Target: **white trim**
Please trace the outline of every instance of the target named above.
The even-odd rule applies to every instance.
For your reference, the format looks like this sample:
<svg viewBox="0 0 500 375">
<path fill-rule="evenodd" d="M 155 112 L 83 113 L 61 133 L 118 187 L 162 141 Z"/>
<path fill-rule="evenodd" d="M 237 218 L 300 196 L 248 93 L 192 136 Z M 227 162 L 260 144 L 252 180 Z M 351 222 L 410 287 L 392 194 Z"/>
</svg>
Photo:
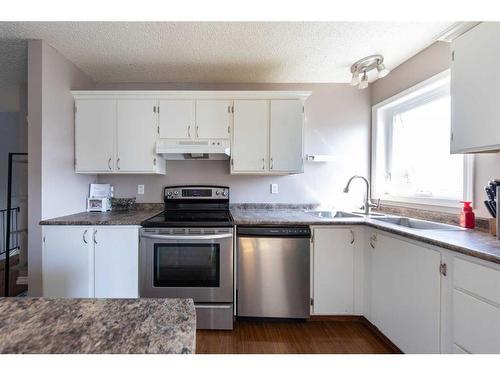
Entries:
<svg viewBox="0 0 500 375">
<path fill-rule="evenodd" d="M 458 22 L 455 23 L 438 35 L 435 39 L 439 41 L 447 42 L 451 42 L 455 39 L 471 29 L 482 22 Z"/>
<path fill-rule="evenodd" d="M 456 200 L 425 197 L 395 196 L 391 195 L 381 196 L 377 193 L 376 177 L 378 173 L 377 166 L 377 146 L 379 126 L 379 121 L 381 121 L 382 111 L 387 110 L 391 110 L 402 105 L 404 98 L 404 102 L 413 101 L 413 94 L 416 98 L 419 94 L 420 89 L 427 88 L 434 83 L 437 83 L 443 79 L 451 79 L 450 70 L 447 69 L 407 89 L 372 106 L 371 153 L 371 177 L 373 197 L 380 198 L 382 202 L 393 205 L 410 206 L 432 206 L 435 208 L 447 210 L 461 207 L 460 203 Z M 474 159 L 473 155 L 464 155 L 463 184 L 463 200 L 473 201 L 474 191 Z"/>
<path fill-rule="evenodd" d="M 170 90 L 166 91 L 158 90 L 84 90 L 70 91 L 75 99 L 118 99 L 122 98 L 153 99 L 216 99 L 220 100 L 263 99 L 300 99 L 304 102 L 312 93 L 312 91 L 258 91 L 254 90 L 242 91 L 213 91 L 205 90 L 201 91 L 189 90 Z"/>
</svg>

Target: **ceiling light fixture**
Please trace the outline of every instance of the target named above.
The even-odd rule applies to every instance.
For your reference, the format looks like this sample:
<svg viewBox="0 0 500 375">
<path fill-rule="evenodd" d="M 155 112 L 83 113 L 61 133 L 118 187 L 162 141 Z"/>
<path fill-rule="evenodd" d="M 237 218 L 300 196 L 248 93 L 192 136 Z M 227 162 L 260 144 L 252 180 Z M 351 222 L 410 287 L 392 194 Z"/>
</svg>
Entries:
<svg viewBox="0 0 500 375">
<path fill-rule="evenodd" d="M 390 71 L 383 63 L 384 59 L 382 55 L 376 54 L 378 55 L 371 55 L 357 61 L 351 66 L 351 70 L 352 76 L 351 85 L 356 86 L 360 89 L 364 89 L 368 87 L 368 77 L 367 72 L 376 69 L 377 71 L 377 78 L 382 78 L 386 76 Z M 360 78 L 361 73 L 362 75 L 361 81 Z"/>
</svg>

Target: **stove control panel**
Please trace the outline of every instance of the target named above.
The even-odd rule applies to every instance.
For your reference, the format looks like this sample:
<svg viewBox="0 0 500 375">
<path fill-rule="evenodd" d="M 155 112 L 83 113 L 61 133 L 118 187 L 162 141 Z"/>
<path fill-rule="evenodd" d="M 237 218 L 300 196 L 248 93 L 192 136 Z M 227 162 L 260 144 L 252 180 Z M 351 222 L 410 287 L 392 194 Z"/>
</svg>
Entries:
<svg viewBox="0 0 500 375">
<path fill-rule="evenodd" d="M 197 200 L 195 199 L 214 200 L 229 200 L 229 187 L 217 186 L 175 186 L 171 187 L 165 187 L 164 192 L 164 198 L 169 200 L 172 199 Z"/>
</svg>

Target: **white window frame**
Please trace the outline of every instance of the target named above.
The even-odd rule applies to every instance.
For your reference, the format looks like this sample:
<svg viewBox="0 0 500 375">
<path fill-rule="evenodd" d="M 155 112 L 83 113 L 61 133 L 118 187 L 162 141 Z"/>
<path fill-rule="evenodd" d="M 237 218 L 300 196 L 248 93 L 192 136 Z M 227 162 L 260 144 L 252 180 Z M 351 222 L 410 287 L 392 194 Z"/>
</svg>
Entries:
<svg viewBox="0 0 500 375">
<path fill-rule="evenodd" d="M 412 108 L 431 100 L 443 94 L 442 90 L 435 90 L 424 95 L 423 99 L 419 97 L 422 89 L 437 85 L 444 79 L 450 79 L 450 70 L 447 69 L 373 106 L 372 107 L 371 173 L 372 189 L 372 198 L 380 198 L 383 203 L 399 205 L 420 205 L 441 207 L 446 208 L 458 208 L 462 205 L 456 200 L 427 197 L 420 197 L 389 195 L 385 195 L 381 196 L 377 189 L 376 179 L 377 173 L 377 133 L 384 120 L 388 118 L 395 108 L 400 109 L 404 107 Z M 473 201 L 474 173 L 474 155 L 464 155 L 463 184 L 463 195 L 462 200 Z M 388 147 L 384 151 L 387 157 Z"/>
</svg>

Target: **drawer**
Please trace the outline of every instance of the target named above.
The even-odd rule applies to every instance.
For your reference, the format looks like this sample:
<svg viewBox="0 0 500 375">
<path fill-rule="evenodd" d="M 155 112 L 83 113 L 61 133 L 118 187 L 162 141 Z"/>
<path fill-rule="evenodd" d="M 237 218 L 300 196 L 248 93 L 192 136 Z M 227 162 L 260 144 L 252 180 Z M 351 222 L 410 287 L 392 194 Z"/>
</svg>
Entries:
<svg viewBox="0 0 500 375">
<path fill-rule="evenodd" d="M 454 286 L 463 289 L 500 305 L 500 270 L 497 270 L 457 258 L 454 259 Z"/>
<path fill-rule="evenodd" d="M 454 343 L 470 353 L 496 353 L 500 354 L 500 309 L 458 290 L 453 290 L 453 329 Z"/>
</svg>

